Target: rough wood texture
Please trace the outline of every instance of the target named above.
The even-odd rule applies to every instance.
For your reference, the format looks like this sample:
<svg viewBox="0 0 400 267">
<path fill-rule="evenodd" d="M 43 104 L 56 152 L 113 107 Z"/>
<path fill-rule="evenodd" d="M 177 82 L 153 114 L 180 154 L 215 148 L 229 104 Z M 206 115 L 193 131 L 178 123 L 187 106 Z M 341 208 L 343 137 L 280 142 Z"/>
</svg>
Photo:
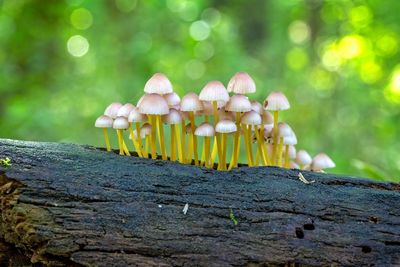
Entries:
<svg viewBox="0 0 400 267">
<path fill-rule="evenodd" d="M 0 158 L 8 156 L 12 159 L 12 168 L 2 170 L 0 182 L 1 200 L 0 236 L 9 244 L 14 245 L 33 262 L 52 265 L 85 266 L 171 266 L 239 266 L 278 265 L 283 264 L 313 266 L 328 265 L 339 266 L 400 266 L 400 184 L 376 183 L 371 181 L 334 175 L 302 172 L 306 178 L 316 182 L 309 185 L 302 183 L 297 176 L 299 171 L 268 167 L 249 168 L 243 167 L 227 173 L 175 163 L 120 156 L 85 146 L 69 144 L 25 142 L 0 139 Z M 0 246 L 4 266 L 11 259 L 15 259 Z M 187 202 L 190 206 L 186 215 L 181 211 Z M 230 210 L 238 221 L 236 226 L 230 218 Z"/>
</svg>

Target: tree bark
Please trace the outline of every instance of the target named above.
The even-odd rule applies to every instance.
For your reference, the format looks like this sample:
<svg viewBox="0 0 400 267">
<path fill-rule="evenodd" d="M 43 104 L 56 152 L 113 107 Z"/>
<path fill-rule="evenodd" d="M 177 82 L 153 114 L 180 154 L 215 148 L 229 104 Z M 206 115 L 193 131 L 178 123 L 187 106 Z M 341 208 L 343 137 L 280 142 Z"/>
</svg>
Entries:
<svg viewBox="0 0 400 267">
<path fill-rule="evenodd" d="M 306 179 L 316 181 L 310 184 L 302 183 L 298 177 L 299 171 L 272 167 L 243 167 L 225 172 L 165 161 L 122 156 L 90 147 L 72 144 L 26 142 L 0 139 L 0 158 L 9 157 L 13 166 L 0 168 L 1 217 L 0 222 L 0 259 L 3 265 L 12 265 L 19 260 L 44 265 L 77 266 L 202 266 L 319 266 L 323 265 L 344 266 L 400 266 L 400 184 L 380 183 L 358 178 L 301 171 Z M 182 211 L 186 203 L 190 206 L 186 214 Z M 27 258 L 21 260 L 21 254 Z"/>
</svg>

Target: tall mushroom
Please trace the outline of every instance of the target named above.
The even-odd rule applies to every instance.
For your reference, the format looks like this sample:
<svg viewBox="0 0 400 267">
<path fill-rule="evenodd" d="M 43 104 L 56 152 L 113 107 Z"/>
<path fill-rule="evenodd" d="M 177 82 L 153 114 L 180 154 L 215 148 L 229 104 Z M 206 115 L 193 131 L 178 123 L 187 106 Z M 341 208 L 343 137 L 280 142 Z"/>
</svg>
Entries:
<svg viewBox="0 0 400 267">
<path fill-rule="evenodd" d="M 190 134 L 192 139 L 194 162 L 196 166 L 199 165 L 197 146 L 197 138 L 194 134 L 196 126 L 195 125 L 195 112 L 199 112 L 199 111 L 203 110 L 203 106 L 197 95 L 197 94 L 191 92 L 191 93 L 186 94 L 182 99 L 180 104 L 181 108 L 180 110 L 183 112 L 187 112 L 190 122 L 192 128 Z"/>
<path fill-rule="evenodd" d="M 108 132 L 107 128 L 112 128 L 113 124 L 113 119 L 105 115 L 101 115 L 103 116 L 98 117 L 95 122 L 95 127 L 98 128 L 103 128 L 103 132 L 106 146 L 107 151 L 111 151 L 111 146 L 109 141 Z"/>
<path fill-rule="evenodd" d="M 123 130 L 125 130 L 129 128 L 129 124 L 126 118 L 121 116 L 116 118 L 113 123 L 113 128 L 116 129 L 118 137 L 119 150 L 119 154 L 122 155 L 127 154 L 125 155 L 130 155 L 129 151 L 126 148 L 124 144 L 123 135 Z"/>
<path fill-rule="evenodd" d="M 156 145 L 157 127 L 161 135 L 160 136 L 159 141 L 163 160 L 167 160 L 166 150 L 165 147 L 163 126 L 161 120 L 161 115 L 169 114 L 169 108 L 167 103 L 165 99 L 158 94 L 152 93 L 151 94 L 147 94 L 143 96 L 143 98 L 138 107 L 140 113 L 148 116 L 152 127 L 151 142 L 151 150 L 152 158 L 156 160 L 157 154 L 156 149 Z"/>
<path fill-rule="evenodd" d="M 284 110 L 286 110 L 290 108 L 290 106 L 289 102 L 286 97 L 282 92 L 271 92 L 264 102 L 264 109 L 266 110 L 273 111 L 274 120 L 273 137 L 272 163 L 275 165 L 277 164 L 278 134 L 278 126 L 277 128 L 278 120 L 278 115 L 279 111 Z"/>
<path fill-rule="evenodd" d="M 227 134 L 232 133 L 237 131 L 237 128 L 235 123 L 229 120 L 220 120 L 217 124 L 215 130 L 216 134 L 218 135 L 222 135 L 220 139 L 222 144 L 220 147 L 222 147 L 222 152 L 220 148 L 219 155 L 219 160 L 218 169 L 221 170 L 226 170 L 227 166 L 226 165 L 226 150 Z"/>
</svg>

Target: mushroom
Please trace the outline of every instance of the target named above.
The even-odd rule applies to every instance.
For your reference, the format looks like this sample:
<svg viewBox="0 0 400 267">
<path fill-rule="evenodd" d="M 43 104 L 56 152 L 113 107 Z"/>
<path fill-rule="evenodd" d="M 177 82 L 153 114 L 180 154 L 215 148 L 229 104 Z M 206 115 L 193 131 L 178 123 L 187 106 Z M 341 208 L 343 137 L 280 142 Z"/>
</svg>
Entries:
<svg viewBox="0 0 400 267">
<path fill-rule="evenodd" d="M 290 105 L 286 97 L 283 93 L 279 92 L 273 92 L 269 94 L 264 103 L 264 109 L 266 110 L 273 111 L 274 121 L 273 143 L 272 162 L 272 163 L 276 165 L 277 163 L 277 159 L 278 129 L 277 125 L 278 123 L 278 115 L 279 111 L 284 110 L 290 109 Z"/>
<path fill-rule="evenodd" d="M 302 169 L 306 166 L 311 164 L 312 160 L 312 158 L 309 153 L 305 150 L 299 150 L 296 155 L 296 159 L 295 160 L 298 165 L 299 163 L 300 169 Z"/>
<path fill-rule="evenodd" d="M 244 72 L 237 72 L 230 80 L 228 84 L 227 89 L 228 92 L 232 92 L 236 94 L 242 94 L 255 93 L 256 91 L 256 86 L 254 81 L 248 73 Z"/>
<path fill-rule="evenodd" d="M 175 108 L 175 110 L 177 106 L 180 105 L 181 97 L 180 99 L 179 95 L 174 92 L 173 92 L 171 93 L 170 93 L 163 95 L 164 99 L 167 101 L 168 105 L 171 108 Z"/>
<path fill-rule="evenodd" d="M 119 110 L 123 105 L 121 103 L 117 102 L 113 102 L 105 109 L 104 114 L 105 115 L 109 116 L 110 118 L 114 119 L 118 116 L 118 112 Z"/>
<path fill-rule="evenodd" d="M 311 164 L 311 170 L 317 172 L 323 172 L 323 170 L 329 168 L 333 168 L 336 166 L 335 164 L 329 156 L 324 153 L 320 153 L 314 157 Z"/>
<path fill-rule="evenodd" d="M 205 166 L 211 168 L 212 166 L 211 156 L 210 149 L 211 137 L 215 136 L 215 131 L 213 126 L 208 123 L 204 123 L 197 127 L 194 134 L 197 136 L 200 136 L 204 137 L 204 144 L 203 148 L 205 157 Z"/>
<path fill-rule="evenodd" d="M 156 159 L 157 156 L 156 151 L 156 143 L 157 127 L 159 132 L 159 141 L 163 160 L 167 160 L 167 158 L 164 140 L 164 135 L 163 126 L 161 120 L 161 115 L 169 114 L 169 108 L 167 103 L 165 99 L 159 94 L 152 93 L 150 94 L 146 94 L 143 98 L 138 107 L 140 113 L 148 115 L 152 127 L 151 142 L 151 149 L 152 159 Z"/>
<path fill-rule="evenodd" d="M 135 139 L 133 135 L 132 135 L 132 131 L 133 123 L 135 124 L 135 128 L 136 132 L 141 132 L 140 125 L 141 122 L 145 122 L 147 120 L 146 116 L 140 113 L 138 108 L 134 107 L 130 112 L 128 116 L 128 121 L 130 125 L 129 129 L 132 137 L 133 136 L 132 141 L 140 157 L 144 157 L 148 158 L 148 154 L 143 152 L 143 146 L 141 138 L 139 138 Z"/>
<path fill-rule="evenodd" d="M 197 142 L 197 138 L 194 134 L 195 128 L 195 118 L 194 113 L 203 110 L 203 106 L 197 95 L 197 94 L 191 92 L 187 94 L 182 98 L 181 103 L 181 111 L 183 112 L 187 112 L 189 117 L 191 127 L 192 127 L 190 135 L 192 139 L 194 162 L 196 166 L 199 165 L 198 159 Z"/>
<path fill-rule="evenodd" d="M 286 149 L 285 150 L 284 157 L 285 155 L 284 166 L 285 168 L 289 168 L 291 163 L 291 160 L 295 160 L 296 156 L 296 149 L 294 145 L 287 145 Z"/>
<path fill-rule="evenodd" d="M 257 101 L 251 101 L 251 109 L 255 111 L 256 112 L 261 115 L 262 113 L 263 115 L 264 108 L 263 110 L 262 104 Z"/>
<path fill-rule="evenodd" d="M 254 166 L 253 155 L 251 143 L 251 130 L 253 127 L 256 137 L 258 150 L 257 152 L 262 159 L 263 165 L 269 165 L 269 160 L 268 153 L 263 153 L 263 149 L 264 137 L 260 135 L 260 125 L 262 124 L 262 120 L 261 115 L 252 110 L 247 112 L 242 116 L 241 121 L 242 127 L 244 130 L 245 142 L 247 153 L 249 166 Z M 267 157 L 264 156 L 267 155 Z"/>
<path fill-rule="evenodd" d="M 118 118 L 120 116 L 127 118 L 128 118 L 130 111 L 136 107 L 133 104 L 129 103 L 128 103 L 124 105 L 119 108 L 117 114 Z"/>
<path fill-rule="evenodd" d="M 113 119 L 105 115 L 101 115 L 103 116 L 98 117 L 95 122 L 95 127 L 98 128 L 103 128 L 103 132 L 107 151 L 111 151 L 111 146 L 109 140 L 108 134 L 108 130 L 106 129 L 114 127 L 113 126 Z"/>
<path fill-rule="evenodd" d="M 171 151 L 170 156 L 171 161 L 176 161 L 176 148 L 178 144 L 178 157 L 180 162 L 183 163 L 183 159 L 180 134 L 179 125 L 182 121 L 182 119 L 180 113 L 175 109 L 171 108 L 168 114 L 162 116 L 162 118 L 163 122 L 169 125 L 170 125 L 170 142 L 171 140 L 170 147 Z"/>
<path fill-rule="evenodd" d="M 237 131 L 237 128 L 235 123 L 229 120 L 222 120 L 218 122 L 216 126 L 215 131 L 217 135 L 221 135 L 221 138 L 218 139 L 223 143 L 219 146 L 219 154 L 218 152 L 219 160 L 218 169 L 221 170 L 226 170 L 226 149 L 227 135 L 228 133 L 232 133 Z"/>
<path fill-rule="evenodd" d="M 285 145 L 285 150 L 288 155 L 288 153 L 289 145 L 293 145 L 297 144 L 297 139 L 293 131 L 289 125 L 282 122 L 278 124 L 278 138 L 279 136 L 278 143 L 277 162 L 277 166 L 282 167 L 283 165 L 282 161 L 283 145 Z"/>
<path fill-rule="evenodd" d="M 155 73 L 146 83 L 144 88 L 144 92 L 148 94 L 153 94 L 153 93 L 161 95 L 172 93 L 173 91 L 172 85 L 168 78 L 164 74 L 160 73 Z"/>
<path fill-rule="evenodd" d="M 240 136 L 241 130 L 240 125 L 241 113 L 251 111 L 251 104 L 247 97 L 243 95 L 233 95 L 230 99 L 228 103 L 226 104 L 225 109 L 226 111 L 235 112 L 236 126 L 238 130 L 235 133 L 234 138 L 234 142 L 233 153 L 231 162 L 233 163 L 233 167 L 237 167 L 240 144 Z"/>
<path fill-rule="evenodd" d="M 114 120 L 113 124 L 113 128 L 116 129 L 118 137 L 119 151 L 120 156 L 125 154 L 130 156 L 130 154 L 126 147 L 126 146 L 123 139 L 123 130 L 125 130 L 129 128 L 129 124 L 126 118 L 124 117 L 118 117 Z"/>
</svg>

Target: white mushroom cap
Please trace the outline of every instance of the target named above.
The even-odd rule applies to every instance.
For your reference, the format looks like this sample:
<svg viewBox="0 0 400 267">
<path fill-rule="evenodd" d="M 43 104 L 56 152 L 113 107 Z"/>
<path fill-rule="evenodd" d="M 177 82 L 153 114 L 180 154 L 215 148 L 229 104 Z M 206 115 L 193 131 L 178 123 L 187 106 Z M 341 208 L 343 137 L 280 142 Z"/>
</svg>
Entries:
<svg viewBox="0 0 400 267">
<path fill-rule="evenodd" d="M 162 118 L 163 122 L 167 124 L 180 124 L 182 122 L 182 118 L 180 112 L 175 109 L 171 108 L 168 114 L 163 115 Z"/>
<path fill-rule="evenodd" d="M 199 112 L 199 115 L 206 115 L 210 116 L 213 115 L 213 107 L 212 102 L 204 101 L 202 101 L 203 106 L 203 110 Z"/>
<path fill-rule="evenodd" d="M 289 158 L 291 159 L 295 159 L 296 157 L 296 149 L 294 145 L 289 145 Z"/>
<path fill-rule="evenodd" d="M 286 123 L 282 122 L 278 123 L 278 135 L 281 137 L 288 137 L 292 136 L 293 132 L 292 128 Z"/>
<path fill-rule="evenodd" d="M 222 109 L 218 110 L 219 121 L 220 120 L 235 120 L 235 114 L 233 112 L 227 111 L 225 109 Z"/>
<path fill-rule="evenodd" d="M 262 123 L 265 124 L 269 124 L 273 125 L 274 121 L 274 119 L 271 113 L 265 110 L 261 113 L 262 119 Z"/>
<path fill-rule="evenodd" d="M 297 153 L 296 158 L 296 162 L 301 165 L 307 165 L 311 164 L 312 160 L 312 158 L 307 151 L 303 150 L 299 150 Z"/>
<path fill-rule="evenodd" d="M 143 124 L 140 130 L 140 132 L 141 136 L 147 137 L 145 136 L 151 135 L 152 128 L 151 124 L 147 123 Z"/>
<path fill-rule="evenodd" d="M 142 101 L 146 94 L 143 95 L 143 97 L 142 95 L 138 101 L 136 106 L 138 107 Z"/>
<path fill-rule="evenodd" d="M 231 78 L 228 84 L 227 90 L 236 94 L 241 94 L 254 93 L 256 90 L 256 86 L 254 81 L 250 76 L 250 75 L 245 72 L 238 72 Z"/>
<path fill-rule="evenodd" d="M 182 99 L 180 104 L 181 108 L 180 110 L 182 111 L 189 112 L 191 111 L 194 112 L 203 110 L 203 105 L 196 94 L 191 92 L 191 93 L 186 94 Z"/>
<path fill-rule="evenodd" d="M 228 102 L 225 107 L 225 110 L 235 112 L 247 112 L 251 110 L 251 104 L 247 97 L 243 95 L 233 95 Z"/>
<path fill-rule="evenodd" d="M 173 107 L 180 104 L 181 98 L 180 99 L 179 95 L 174 92 L 170 93 L 163 95 L 164 98 L 167 102 L 169 107 Z"/>
<path fill-rule="evenodd" d="M 241 123 L 248 125 L 260 125 L 262 121 L 261 118 L 260 114 L 253 110 L 249 111 L 242 115 L 241 119 Z"/>
<path fill-rule="evenodd" d="M 132 123 L 141 122 L 147 121 L 147 116 L 144 115 L 140 113 L 138 108 L 136 107 L 130 111 L 128 118 L 128 122 L 134 122 Z"/>
<path fill-rule="evenodd" d="M 318 171 L 329 168 L 333 168 L 336 166 L 335 164 L 329 156 L 324 153 L 320 153 L 313 158 L 311 165 L 311 169 L 314 171 Z"/>
<path fill-rule="evenodd" d="M 293 169 L 300 169 L 300 166 L 296 163 L 292 161 L 290 163 L 290 168 Z"/>
<path fill-rule="evenodd" d="M 264 105 L 264 109 L 272 111 L 275 111 L 286 110 L 290 108 L 290 105 L 288 100 L 285 95 L 281 92 L 271 92 L 265 101 Z"/>
<path fill-rule="evenodd" d="M 95 127 L 98 128 L 112 128 L 113 124 L 113 119 L 105 115 L 101 115 L 103 116 L 98 117 L 95 122 Z"/>
<path fill-rule="evenodd" d="M 252 110 L 256 111 L 257 113 L 262 114 L 264 111 L 262 104 L 257 101 L 251 101 L 251 106 Z"/>
<path fill-rule="evenodd" d="M 118 117 L 121 116 L 128 118 L 129 115 L 132 109 L 136 108 L 135 107 L 133 104 L 129 103 L 128 103 L 124 105 L 118 110 L 118 114 L 117 115 Z"/>
<path fill-rule="evenodd" d="M 156 115 L 161 115 L 168 114 L 169 112 L 169 108 L 166 100 L 161 96 L 157 94 L 153 93 L 154 94 L 147 94 L 143 96 L 143 98 L 138 107 L 139 108 L 139 112 L 143 114 Z"/>
<path fill-rule="evenodd" d="M 149 94 L 153 93 L 162 95 L 165 94 L 172 93 L 173 91 L 172 85 L 168 78 L 165 75 L 161 73 L 155 73 L 146 83 L 144 88 L 144 92 Z"/>
<path fill-rule="evenodd" d="M 273 129 L 273 124 L 264 124 L 264 136 L 266 139 L 270 137 L 271 137 L 271 136 Z"/>
<path fill-rule="evenodd" d="M 105 109 L 104 114 L 114 119 L 117 117 L 119 109 L 123 106 L 121 103 L 117 102 L 113 102 Z"/>
<path fill-rule="evenodd" d="M 229 100 L 229 95 L 223 84 L 219 81 L 212 81 L 207 83 L 205 87 L 201 90 L 199 97 L 199 100 L 213 102 L 211 101 L 226 102 Z"/>
<path fill-rule="evenodd" d="M 124 117 L 118 117 L 114 120 L 113 124 L 113 128 L 116 129 L 127 129 L 129 128 L 129 124 L 127 119 Z"/>
<path fill-rule="evenodd" d="M 199 136 L 210 137 L 215 135 L 215 131 L 213 126 L 211 124 L 207 123 L 204 123 L 197 127 L 194 134 L 197 136 Z"/>
<path fill-rule="evenodd" d="M 221 120 L 216 124 L 216 128 L 215 131 L 219 133 L 229 133 L 236 132 L 237 130 L 236 124 L 232 121 L 228 120 Z"/>
</svg>

